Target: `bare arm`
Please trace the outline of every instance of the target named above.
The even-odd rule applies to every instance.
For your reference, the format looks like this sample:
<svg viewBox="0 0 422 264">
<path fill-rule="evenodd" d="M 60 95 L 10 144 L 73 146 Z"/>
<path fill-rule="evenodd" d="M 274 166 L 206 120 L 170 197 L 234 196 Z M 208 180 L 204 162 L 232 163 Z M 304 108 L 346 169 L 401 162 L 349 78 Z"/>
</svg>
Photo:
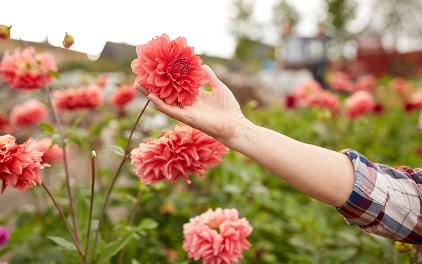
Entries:
<svg viewBox="0 0 422 264">
<path fill-rule="evenodd" d="M 300 191 L 320 201 L 339 207 L 347 201 L 352 191 L 355 178 L 353 165 L 346 155 L 333 151 L 297 141 L 274 131 L 255 125 L 244 117 L 237 102 L 229 89 L 219 80 L 208 66 L 203 66 L 210 81 L 208 85 L 212 88 L 212 92 L 201 91 L 200 97 L 196 98 L 192 106 L 186 106 L 182 109 L 175 106 L 168 105 L 156 96 L 149 95 L 146 89 L 136 84 L 137 89 L 150 99 L 157 109 L 171 117 L 198 129 L 217 139 L 228 147 L 249 157 Z"/>
</svg>

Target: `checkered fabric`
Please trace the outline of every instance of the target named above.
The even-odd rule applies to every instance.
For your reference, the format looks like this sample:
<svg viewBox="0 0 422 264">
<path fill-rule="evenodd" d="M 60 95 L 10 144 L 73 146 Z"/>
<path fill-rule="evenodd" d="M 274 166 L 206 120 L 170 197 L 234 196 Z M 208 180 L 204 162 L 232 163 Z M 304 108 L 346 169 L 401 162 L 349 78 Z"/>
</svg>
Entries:
<svg viewBox="0 0 422 264">
<path fill-rule="evenodd" d="M 342 214 L 349 225 L 357 225 L 366 232 L 375 234 L 386 237 L 392 240 L 415 244 L 422 244 L 422 168 L 412 169 L 406 166 L 392 167 L 381 164 L 374 164 L 359 153 L 350 149 L 340 151 L 347 155 L 353 163 L 355 171 L 355 180 L 354 189 L 348 201 L 342 206 L 335 209 Z"/>
</svg>

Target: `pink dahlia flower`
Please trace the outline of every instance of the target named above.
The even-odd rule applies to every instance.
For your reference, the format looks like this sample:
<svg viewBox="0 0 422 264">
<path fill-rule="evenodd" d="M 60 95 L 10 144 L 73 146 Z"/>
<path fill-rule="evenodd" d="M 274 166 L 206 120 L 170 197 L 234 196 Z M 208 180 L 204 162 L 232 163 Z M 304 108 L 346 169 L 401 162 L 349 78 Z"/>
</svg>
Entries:
<svg viewBox="0 0 422 264">
<path fill-rule="evenodd" d="M 13 133 L 14 131 L 14 129 L 12 125 L 10 124 L 9 119 L 7 114 L 3 113 L 0 112 L 0 133 L 4 133 L 2 132 L 9 133 Z"/>
<path fill-rule="evenodd" d="M 61 148 L 56 144 L 52 146 L 51 146 L 53 142 L 51 138 L 44 138 L 37 141 L 32 142 L 30 148 L 40 152 L 43 153 L 42 158 L 41 156 L 42 161 L 50 163 L 57 162 L 63 162 L 63 149 Z"/>
<path fill-rule="evenodd" d="M 20 89 L 24 89 L 28 91 L 44 87 L 42 73 L 39 67 L 41 67 L 46 74 L 46 81 L 48 86 L 52 82 L 53 76 L 47 73 L 50 70 L 56 72 L 57 68 L 55 62 L 48 53 L 35 54 L 35 49 L 32 47 L 27 47 L 21 53 L 19 48 L 16 48 L 13 54 L 6 51 L 0 63 L 0 78 L 2 78 L 4 83 L 9 83 L 10 88 Z"/>
<path fill-rule="evenodd" d="M 134 99 L 136 98 L 137 94 L 137 92 L 133 85 L 121 84 L 123 85 L 120 85 L 116 92 L 111 96 L 111 104 L 115 107 L 119 109 L 123 109 L 126 105 Z"/>
<path fill-rule="evenodd" d="M 377 79 L 375 75 L 371 74 L 360 75 L 356 80 L 355 89 L 357 91 L 361 90 L 366 91 L 370 91 L 377 86 Z"/>
<path fill-rule="evenodd" d="M 406 96 L 410 94 L 412 87 L 407 83 L 405 79 L 400 77 L 397 77 L 390 81 L 389 85 L 391 89 L 401 95 Z"/>
<path fill-rule="evenodd" d="M 246 239 L 251 233 L 253 229 L 246 218 L 239 218 L 239 212 L 235 209 L 224 209 L 218 208 L 214 211 L 211 209 L 199 216 L 190 219 L 189 223 L 184 224 L 183 229 L 184 240 L 183 243 L 183 249 L 188 253 L 188 257 L 197 260 L 202 259 L 203 264 L 212 263 L 223 264 L 238 263 L 239 259 L 243 259 L 242 250 L 248 250 L 251 245 Z"/>
<path fill-rule="evenodd" d="M 312 94 L 308 96 L 307 101 L 308 106 L 324 109 L 327 109 L 331 111 L 336 111 L 339 109 L 340 105 L 339 99 L 338 99 L 337 95 L 334 94 L 328 91 L 321 91 Z"/>
<path fill-rule="evenodd" d="M 90 86 L 86 86 L 79 88 L 70 88 L 64 91 L 57 91 L 53 93 L 54 99 L 54 105 L 57 110 L 64 110 L 77 111 L 84 110 L 90 108 L 95 108 L 102 104 L 103 100 L 103 96 L 101 91 L 95 84 Z"/>
<path fill-rule="evenodd" d="M 421 109 L 422 109 L 422 88 L 420 88 L 414 93 L 413 93 L 407 101 L 406 104 L 406 110 Z"/>
<path fill-rule="evenodd" d="M 317 93 L 323 90 L 322 86 L 316 81 L 312 79 L 307 81 L 306 81 L 295 87 L 293 93 L 296 98 L 302 105 L 306 105 L 307 106 L 309 102 L 309 98 L 312 94 Z"/>
<path fill-rule="evenodd" d="M 339 71 L 339 72 L 334 73 L 331 80 L 329 82 L 330 87 L 334 90 L 340 91 L 342 92 L 351 93 L 355 92 L 355 85 L 347 74 Z"/>
<path fill-rule="evenodd" d="M 45 104 L 39 101 L 34 99 L 30 99 L 19 105 L 15 105 L 12 109 L 10 113 L 10 121 L 12 125 L 18 127 L 22 127 L 32 125 L 37 123 L 45 119 L 48 115 L 48 110 Z"/>
<path fill-rule="evenodd" d="M 369 92 L 363 91 L 358 91 L 349 97 L 345 100 L 346 112 L 346 117 L 349 119 L 355 119 L 364 114 L 370 112 L 372 112 L 375 107 L 375 103 L 372 96 Z"/>
<path fill-rule="evenodd" d="M 0 226 L 0 247 L 8 242 L 10 234 L 10 233 L 9 229 L 3 226 Z"/>
<path fill-rule="evenodd" d="M 223 161 L 221 155 L 228 153 L 228 148 L 215 139 L 196 129 L 186 126 L 176 126 L 173 131 L 163 131 L 159 138 L 148 140 L 131 151 L 131 164 L 136 167 L 135 171 L 141 182 L 153 185 L 164 179 L 169 182 L 175 182 L 181 177 L 185 179 L 188 183 L 192 183 L 186 172 L 190 172 L 203 179 L 205 177 L 201 174 L 207 170 L 206 165 L 212 167 Z"/>
<path fill-rule="evenodd" d="M 25 192 L 27 188 L 31 188 L 37 184 L 35 183 L 41 184 L 42 183 L 38 169 L 41 169 L 50 165 L 48 164 L 41 164 L 42 160 L 41 157 L 43 153 L 30 148 L 29 147 L 32 141 L 32 137 L 26 142 L 20 145 L 17 144 L 14 137 L 10 135 L 0 136 L 0 179 L 2 182 L 2 188 L 1 192 L 2 194 L 7 186 L 17 189 L 20 191 Z"/>
<path fill-rule="evenodd" d="M 206 74 L 201 66 L 202 62 L 199 56 L 195 56 L 193 47 L 188 46 L 185 38 L 180 37 L 175 40 L 170 40 L 168 35 L 162 33 L 162 36 L 154 38 L 146 44 L 137 46 L 136 51 L 138 58 L 132 61 L 131 66 L 134 73 L 138 75 L 136 78 L 137 83 L 149 90 L 149 92 L 161 98 L 168 104 L 176 103 L 181 107 L 188 105 L 192 105 L 194 96 L 199 96 L 199 88 L 209 81 L 205 78 Z"/>
</svg>

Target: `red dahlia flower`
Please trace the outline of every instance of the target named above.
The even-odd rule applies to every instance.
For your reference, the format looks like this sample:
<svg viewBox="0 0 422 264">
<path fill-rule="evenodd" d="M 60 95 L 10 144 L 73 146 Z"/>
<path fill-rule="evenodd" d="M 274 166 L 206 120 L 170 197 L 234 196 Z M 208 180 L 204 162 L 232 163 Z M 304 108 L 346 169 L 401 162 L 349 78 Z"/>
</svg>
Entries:
<svg viewBox="0 0 422 264">
<path fill-rule="evenodd" d="M 137 94 L 137 92 L 133 85 L 131 85 L 121 84 L 118 89 L 111 97 L 111 104 L 115 107 L 119 109 L 123 109 L 126 105 L 134 99 L 136 98 Z"/>
<path fill-rule="evenodd" d="M 366 113 L 371 112 L 372 112 L 375 107 L 375 103 L 372 96 L 369 92 L 363 91 L 358 91 L 351 96 L 349 97 L 345 100 L 346 112 L 346 117 L 349 119 L 355 119 Z"/>
<path fill-rule="evenodd" d="M 41 164 L 42 160 L 41 157 L 43 153 L 30 148 L 29 147 L 32 141 L 31 137 L 25 144 L 17 145 L 14 137 L 10 135 L 0 136 L 0 179 L 2 182 L 2 188 L 1 192 L 2 194 L 7 186 L 17 189 L 20 191 L 25 192 L 27 188 L 31 188 L 37 184 L 35 183 L 42 184 L 38 169 L 41 169 L 45 167 L 49 167 L 49 164 Z"/>
<path fill-rule="evenodd" d="M 400 77 L 396 77 L 390 81 L 389 85 L 392 90 L 403 96 L 406 96 L 410 94 L 412 89 L 411 85 L 407 83 L 407 82 L 404 78 Z"/>
<path fill-rule="evenodd" d="M 43 87 L 44 85 L 41 70 L 38 68 L 41 67 L 46 74 L 46 81 L 48 86 L 52 82 L 53 76 L 47 73 L 50 70 L 55 72 L 57 71 L 57 67 L 54 61 L 48 53 L 35 54 L 35 49 L 32 47 L 27 47 L 21 53 L 19 48 L 15 49 L 14 53 L 10 55 L 8 51 L 6 51 L 0 63 L 0 76 L 3 80 L 4 83 L 9 83 L 10 88 L 23 89 L 29 91 Z"/>
<path fill-rule="evenodd" d="M 97 86 L 93 85 L 91 86 L 81 87 L 80 89 L 76 88 L 70 88 L 65 91 L 55 91 L 53 95 L 54 97 L 54 106 L 58 110 L 66 110 L 75 111 L 84 110 L 88 108 L 95 108 L 99 106 L 103 102 L 103 98 L 101 90 Z"/>
<path fill-rule="evenodd" d="M 135 172 L 141 181 L 153 185 L 164 179 L 169 182 L 175 182 L 181 177 L 191 184 L 191 180 L 187 176 L 188 171 L 201 178 L 205 177 L 201 174 L 207 170 L 205 164 L 212 167 L 223 161 L 221 155 L 228 153 L 228 148 L 215 139 L 196 129 L 186 126 L 176 126 L 173 131 L 163 131 L 159 138 L 148 140 L 131 151 L 131 164 L 136 167 Z"/>
<path fill-rule="evenodd" d="M 63 162 L 63 149 L 61 148 L 56 144 L 52 145 L 53 142 L 51 138 L 45 138 L 35 141 L 31 144 L 30 148 L 40 152 L 43 153 L 42 157 L 41 157 L 44 162 Z"/>
<path fill-rule="evenodd" d="M 183 229 L 184 240 L 183 243 L 183 248 L 188 253 L 188 257 L 197 260 L 202 259 L 202 263 L 207 264 L 207 263 L 226 264 L 237 263 L 239 259 L 243 259 L 242 250 L 248 250 L 251 245 L 246 239 L 251 233 L 253 229 L 246 218 L 239 219 L 239 212 L 235 209 L 224 209 L 218 208 L 214 211 L 210 209 L 201 215 L 190 219 L 189 223 L 184 224 Z"/>
<path fill-rule="evenodd" d="M 19 105 L 15 105 L 12 109 L 10 113 L 10 121 L 14 126 L 18 127 L 22 127 L 32 125 L 37 123 L 46 118 L 48 114 L 48 110 L 45 104 L 39 101 L 34 99 L 30 99 Z"/>
<path fill-rule="evenodd" d="M 205 71 L 201 67 L 202 61 L 199 56 L 195 56 L 193 47 L 188 46 L 185 38 L 180 37 L 175 40 L 170 40 L 168 35 L 162 33 L 162 36 L 151 40 L 146 44 L 137 46 L 136 50 L 138 58 L 132 61 L 131 66 L 134 73 L 138 75 L 136 78 L 136 82 L 150 91 L 150 92 L 164 100 L 166 104 L 171 104 L 175 102 L 181 107 L 188 105 L 192 105 L 194 96 L 199 94 L 199 88 L 208 82 Z"/>
</svg>

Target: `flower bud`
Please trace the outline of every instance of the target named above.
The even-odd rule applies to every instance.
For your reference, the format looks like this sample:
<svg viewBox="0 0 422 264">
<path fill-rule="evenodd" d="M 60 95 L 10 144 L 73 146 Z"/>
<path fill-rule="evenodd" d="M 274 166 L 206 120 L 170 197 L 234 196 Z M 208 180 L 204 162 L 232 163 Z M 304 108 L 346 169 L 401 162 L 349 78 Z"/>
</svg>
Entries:
<svg viewBox="0 0 422 264">
<path fill-rule="evenodd" d="M 5 40 L 10 39 L 10 28 L 13 26 L 8 27 L 5 25 L 0 25 L 0 39 L 1 39 Z"/>
<path fill-rule="evenodd" d="M 63 46 L 67 49 L 68 49 L 74 44 L 74 40 L 73 36 L 67 34 L 67 33 L 66 31 L 66 36 L 64 38 L 63 42 Z"/>
<path fill-rule="evenodd" d="M 395 244 L 395 246 L 400 253 L 407 253 L 412 251 L 414 246 L 412 245 L 414 244 L 409 244 L 396 241 Z"/>
</svg>

